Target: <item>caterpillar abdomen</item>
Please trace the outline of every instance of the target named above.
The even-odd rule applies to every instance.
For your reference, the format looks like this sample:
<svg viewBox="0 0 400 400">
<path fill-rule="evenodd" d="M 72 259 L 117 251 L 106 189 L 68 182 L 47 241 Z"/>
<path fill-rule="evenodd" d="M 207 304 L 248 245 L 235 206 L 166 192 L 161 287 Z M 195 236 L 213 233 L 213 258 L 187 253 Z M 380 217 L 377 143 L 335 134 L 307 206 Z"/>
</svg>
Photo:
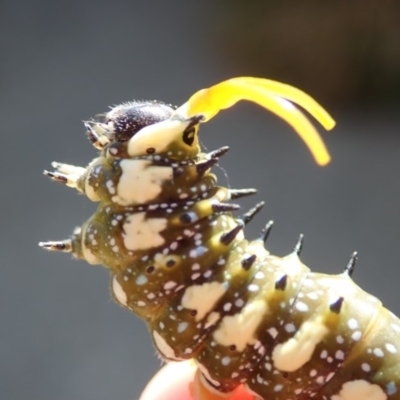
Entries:
<svg viewBox="0 0 400 400">
<path fill-rule="evenodd" d="M 202 384 L 212 393 L 229 393 L 242 383 L 259 398 L 280 400 L 289 399 L 377 400 L 400 399 L 398 366 L 400 321 L 381 305 L 379 300 L 360 289 L 350 278 L 355 256 L 343 273 L 335 276 L 311 272 L 300 260 L 301 240 L 292 254 L 282 258 L 271 255 L 264 246 L 271 224 L 252 242 L 244 238 L 243 229 L 260 208 L 262 203 L 239 218 L 232 214 L 238 207 L 232 200 L 255 192 L 251 189 L 237 190 L 216 186 L 216 178 L 209 170 L 228 149 L 222 148 L 207 154 L 199 152 L 198 126 L 212 117 L 221 109 L 232 105 L 239 95 L 270 108 L 298 129 L 312 149 L 318 147 L 317 159 L 323 164 L 329 157 L 315 137 L 307 138 L 305 132 L 316 135 L 303 115 L 283 104 L 284 111 L 277 107 L 270 91 L 264 100 L 259 91 L 270 83 L 250 78 L 239 78 L 212 87 L 206 93 L 198 92 L 183 106 L 175 111 L 162 103 L 138 102 L 118 106 L 107 115 L 105 123 L 91 122 L 86 124 L 89 138 L 101 154 L 86 168 L 54 163 L 55 172 L 45 172 L 53 179 L 74 187 L 92 200 L 101 202 L 95 214 L 66 241 L 41 243 L 46 248 L 66 251 L 93 264 L 103 264 L 112 272 L 112 292 L 119 303 L 145 320 L 160 355 L 167 360 L 195 359 L 201 371 Z M 333 125 L 324 110 L 313 104 L 313 110 L 328 127 Z M 284 87 L 292 102 L 297 94 L 300 105 L 307 109 L 304 95 Z M 281 95 L 284 89 L 274 82 L 272 89 Z"/>
</svg>

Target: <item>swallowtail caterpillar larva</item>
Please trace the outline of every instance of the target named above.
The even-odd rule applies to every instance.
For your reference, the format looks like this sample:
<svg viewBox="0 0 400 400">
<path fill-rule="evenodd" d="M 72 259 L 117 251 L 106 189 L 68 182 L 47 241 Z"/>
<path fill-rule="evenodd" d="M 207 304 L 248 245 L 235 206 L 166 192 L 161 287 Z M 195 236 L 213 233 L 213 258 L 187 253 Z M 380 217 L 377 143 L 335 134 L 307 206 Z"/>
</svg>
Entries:
<svg viewBox="0 0 400 400">
<path fill-rule="evenodd" d="M 267 224 L 258 239 L 248 241 L 243 234 L 243 228 L 263 205 L 258 205 L 240 217 L 231 214 L 239 207 L 230 201 L 255 193 L 253 189 L 232 189 L 218 186 L 211 169 L 226 151 L 224 147 L 208 153 L 201 152 L 198 136 L 199 126 L 242 99 L 252 101 L 271 111 L 291 125 L 306 143 L 318 164 L 325 165 L 330 157 L 316 130 L 296 105 L 301 106 L 328 130 L 334 127 L 334 121 L 324 109 L 307 94 L 288 85 L 265 79 L 242 77 L 231 79 L 197 92 L 179 108 L 175 109 L 161 102 L 134 102 L 121 104 L 105 114 L 104 121 L 90 121 L 85 123 L 89 139 L 100 153 L 86 168 L 53 162 L 54 172 L 44 172 L 53 180 L 74 188 L 100 204 L 94 215 L 67 240 L 40 243 L 46 249 L 68 252 L 93 264 L 101 264 L 110 269 L 112 277 L 112 290 L 116 301 L 145 320 L 159 354 L 166 360 L 194 359 L 199 369 L 195 384 L 198 399 L 221 398 L 242 384 L 258 398 L 273 400 L 327 399 L 332 400 L 375 400 L 400 399 L 399 319 L 382 306 L 381 302 L 358 287 L 350 277 L 357 256 L 353 256 L 344 272 L 338 275 L 314 273 L 300 261 L 301 239 L 292 254 L 282 258 L 270 254 L 263 245 L 272 224 Z"/>
</svg>

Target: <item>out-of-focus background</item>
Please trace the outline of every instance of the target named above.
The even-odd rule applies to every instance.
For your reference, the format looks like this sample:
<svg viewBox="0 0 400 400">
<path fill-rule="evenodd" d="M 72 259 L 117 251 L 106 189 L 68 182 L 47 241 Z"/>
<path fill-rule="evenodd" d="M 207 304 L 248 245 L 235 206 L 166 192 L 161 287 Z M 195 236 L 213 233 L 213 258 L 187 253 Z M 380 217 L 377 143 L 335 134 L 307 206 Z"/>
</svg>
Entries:
<svg viewBox="0 0 400 400">
<path fill-rule="evenodd" d="M 365 289 L 380 297 L 389 308 L 400 314 L 399 276 L 400 212 L 400 1 L 250 1 L 115 1 L 17 1 L 3 0 L 0 4 L 0 129 L 2 148 L 1 164 L 0 341 L 0 400 L 136 399 L 147 381 L 160 366 L 143 323 L 110 300 L 108 271 L 71 260 L 68 255 L 46 253 L 36 246 L 39 240 L 64 238 L 95 209 L 84 197 L 41 176 L 52 160 L 84 165 L 96 155 L 85 136 L 82 121 L 117 103 L 132 99 L 158 99 L 180 105 L 195 91 L 232 76 L 255 75 L 280 80 L 300 87 L 325 104 L 339 124 L 332 133 L 323 133 L 334 160 L 325 168 L 317 168 L 300 139 L 281 121 L 252 104 L 241 104 L 223 113 L 202 128 L 201 138 L 209 150 L 228 143 L 232 149 L 221 163 L 232 187 L 258 187 L 259 195 L 243 202 L 245 208 L 264 198 L 268 205 L 246 232 L 253 238 L 269 218 L 276 223 L 267 247 L 280 256 L 291 251 L 300 232 L 306 234 L 302 260 L 315 270 L 341 273 L 354 249 L 361 254 L 354 278 Z M 221 183 L 228 184 L 224 172 L 220 169 Z"/>
</svg>

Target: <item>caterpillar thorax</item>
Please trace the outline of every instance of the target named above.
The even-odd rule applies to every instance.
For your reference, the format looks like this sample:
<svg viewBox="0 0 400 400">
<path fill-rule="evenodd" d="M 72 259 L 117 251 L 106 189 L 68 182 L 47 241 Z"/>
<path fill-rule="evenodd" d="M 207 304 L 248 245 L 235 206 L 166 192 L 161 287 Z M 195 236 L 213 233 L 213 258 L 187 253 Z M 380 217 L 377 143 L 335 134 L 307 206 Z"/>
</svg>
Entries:
<svg viewBox="0 0 400 400">
<path fill-rule="evenodd" d="M 350 278 L 352 265 L 341 274 L 335 276 L 313 273 L 299 260 L 300 242 L 291 255 L 282 258 L 271 255 L 263 245 L 271 225 L 267 224 L 259 238 L 249 241 L 244 238 L 243 228 L 261 207 L 262 202 L 242 216 L 237 218 L 231 213 L 239 207 L 229 201 L 254 193 L 252 189 L 236 190 L 218 186 L 211 168 L 226 151 L 226 147 L 207 153 L 200 152 L 198 136 L 198 125 L 238 100 L 236 92 L 226 95 L 226 89 L 214 92 L 216 86 L 197 94 L 176 111 L 162 103 L 146 102 L 127 103 L 112 109 L 102 122 L 91 121 L 85 124 L 89 138 L 101 154 L 85 168 L 55 163 L 56 172 L 45 172 L 53 179 L 74 187 L 100 205 L 94 215 L 66 241 L 41 243 L 46 248 L 66 251 L 93 264 L 102 264 L 111 270 L 113 295 L 120 304 L 145 319 L 160 355 L 167 360 L 195 359 L 201 371 L 201 383 L 209 392 L 228 393 L 241 384 L 263 399 L 303 399 L 315 396 L 319 399 L 347 400 L 351 398 L 380 400 L 398 397 L 396 367 L 400 347 L 396 338 L 400 329 L 399 320 L 382 307 L 377 299 L 361 290 Z M 278 115 L 286 116 L 280 108 L 273 108 Z M 239 82 L 239 92 L 243 91 L 243 82 Z"/>
</svg>

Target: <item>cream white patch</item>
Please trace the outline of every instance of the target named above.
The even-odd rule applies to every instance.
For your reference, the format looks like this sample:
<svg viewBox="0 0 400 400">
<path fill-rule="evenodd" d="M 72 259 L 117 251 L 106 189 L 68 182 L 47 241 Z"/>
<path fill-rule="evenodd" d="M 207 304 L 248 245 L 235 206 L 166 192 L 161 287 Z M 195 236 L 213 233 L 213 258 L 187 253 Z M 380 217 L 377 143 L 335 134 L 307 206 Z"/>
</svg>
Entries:
<svg viewBox="0 0 400 400">
<path fill-rule="evenodd" d="M 293 372 L 300 368 L 310 360 L 317 345 L 329 331 L 327 327 L 322 322 L 314 321 L 309 322 L 304 322 L 293 338 L 291 338 L 283 344 L 278 344 L 274 349 L 272 353 L 272 359 L 276 368 L 282 371 Z"/>
<path fill-rule="evenodd" d="M 122 233 L 124 244 L 126 249 L 134 251 L 147 249 L 160 246 L 164 244 L 165 240 L 160 234 L 167 226 L 167 219 L 163 218 L 150 218 L 146 219 L 146 213 L 144 212 L 130 214 L 126 219 L 123 225 L 123 229 L 124 233 Z"/>
<path fill-rule="evenodd" d="M 169 345 L 166 341 L 158 332 L 154 330 L 153 333 L 153 337 L 155 345 L 160 354 L 165 358 L 171 360 L 180 360 L 180 358 L 177 358 L 173 349 Z"/>
<path fill-rule="evenodd" d="M 100 263 L 100 262 L 97 257 L 93 254 L 93 252 L 82 243 L 82 253 L 86 261 L 90 264 L 95 265 Z"/>
<path fill-rule="evenodd" d="M 220 313 L 216 312 L 212 312 L 208 315 L 204 328 L 207 329 L 212 326 L 216 324 L 220 317 Z"/>
<path fill-rule="evenodd" d="M 128 146 L 128 152 L 130 156 L 135 156 L 145 154 L 148 148 L 154 148 L 156 153 L 159 153 L 163 151 L 175 141 L 180 140 L 182 134 L 188 125 L 188 122 L 178 120 L 169 118 L 169 119 L 147 126 L 138 131 L 129 141 Z"/>
<path fill-rule="evenodd" d="M 352 400 L 356 399 L 371 400 L 386 400 L 387 396 L 380 386 L 368 382 L 364 380 L 353 380 L 355 381 L 350 381 L 343 384 L 341 389 L 339 393 L 335 395 L 331 396 L 331 400 Z"/>
<path fill-rule="evenodd" d="M 147 160 L 137 160 L 125 159 L 120 161 L 119 165 L 122 172 L 116 187 L 116 195 L 112 196 L 112 201 L 124 206 L 138 204 L 144 204 L 156 198 L 162 192 L 162 185 L 165 181 L 173 179 L 173 171 L 172 167 L 166 166 L 151 166 L 151 161 Z"/>
<path fill-rule="evenodd" d="M 115 297 L 119 303 L 125 306 L 127 306 L 127 296 L 125 292 L 115 276 L 113 278 L 112 285 L 112 289 Z"/>
<path fill-rule="evenodd" d="M 267 304 L 262 300 L 257 300 L 247 305 L 237 314 L 230 316 L 225 316 L 213 334 L 214 340 L 222 346 L 226 346 L 235 345 L 238 351 L 243 351 L 248 344 L 250 345 L 255 344 L 256 340 L 254 334 L 262 320 L 264 315 L 267 311 Z"/>
<path fill-rule="evenodd" d="M 204 318 L 207 313 L 212 310 L 212 309 L 216 303 L 222 296 L 226 291 L 228 287 L 224 284 L 219 282 L 211 282 L 198 285 L 190 286 L 186 289 L 181 301 L 181 304 L 184 308 L 196 310 L 197 312 L 195 319 L 199 321 Z"/>
</svg>

